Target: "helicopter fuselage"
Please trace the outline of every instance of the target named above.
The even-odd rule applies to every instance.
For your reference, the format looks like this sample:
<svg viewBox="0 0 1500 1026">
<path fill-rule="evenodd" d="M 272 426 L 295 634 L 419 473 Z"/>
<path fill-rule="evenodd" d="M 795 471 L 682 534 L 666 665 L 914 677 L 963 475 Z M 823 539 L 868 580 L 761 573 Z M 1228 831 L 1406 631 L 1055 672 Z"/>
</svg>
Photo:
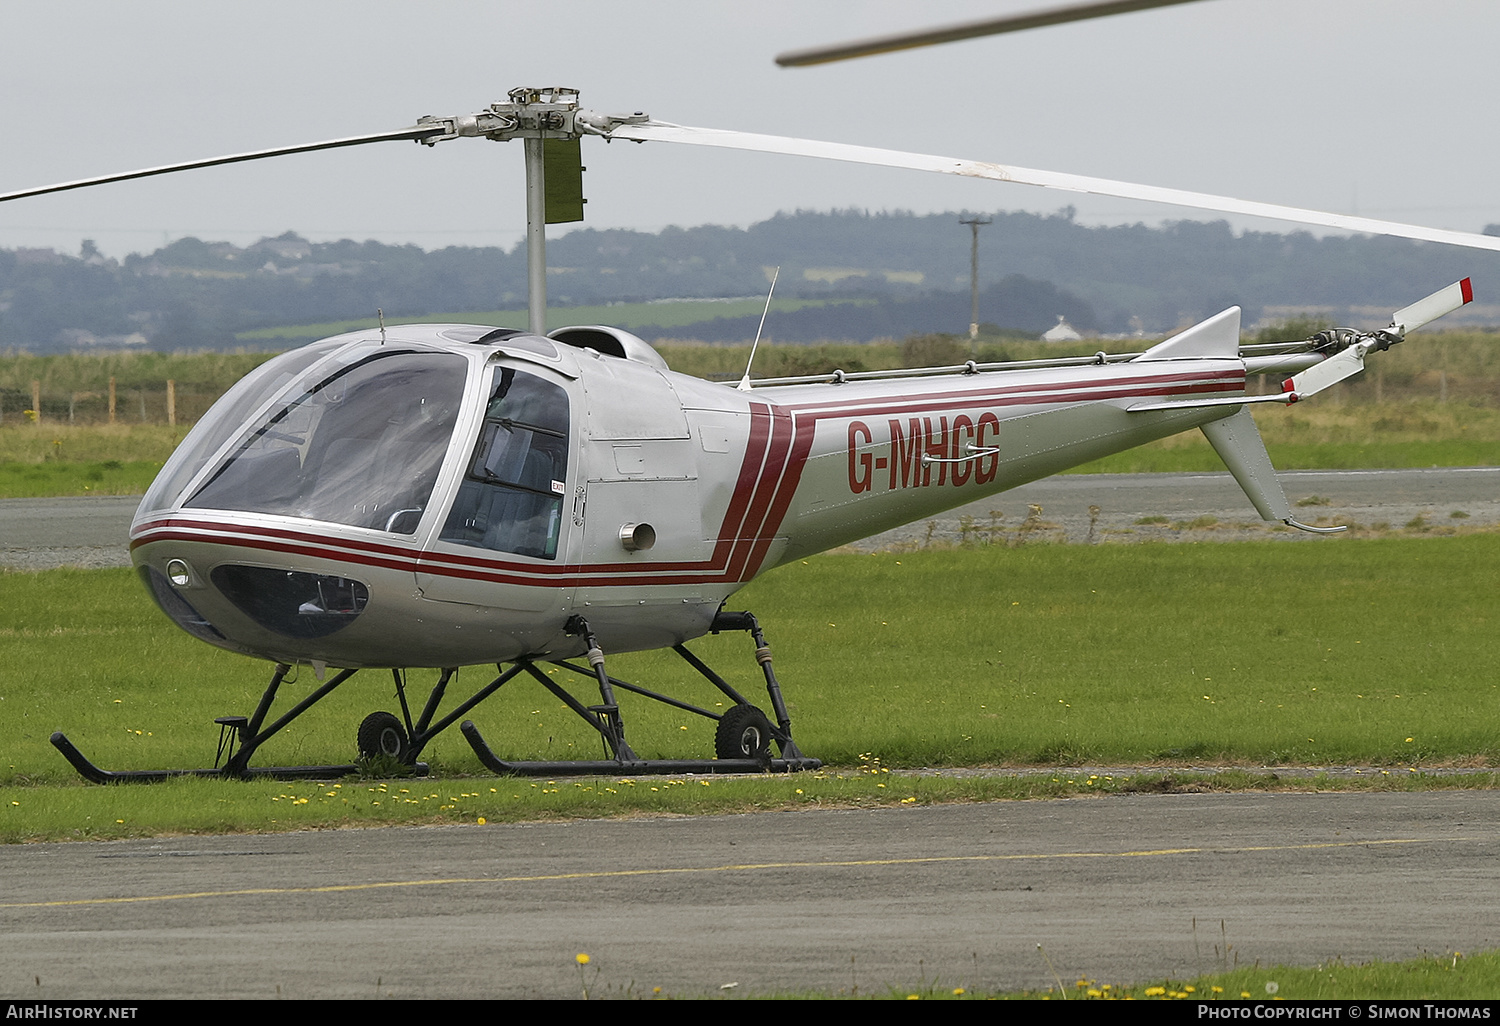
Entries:
<svg viewBox="0 0 1500 1026">
<path fill-rule="evenodd" d="M 277 661 L 355 667 L 441 667 L 580 655 L 585 643 L 566 625 L 582 615 L 606 652 L 657 648 L 703 635 L 728 595 L 772 567 L 1232 414 L 1239 405 L 1129 413 L 1132 402 L 1243 393 L 1246 365 L 1239 359 L 1165 360 L 739 389 L 671 372 L 645 345 L 622 333 L 584 335 L 614 354 L 536 336 L 465 325 L 422 325 L 342 335 L 275 358 L 231 390 L 187 437 L 145 497 L 132 527 L 133 561 L 159 605 L 183 628 L 213 645 Z"/>
</svg>

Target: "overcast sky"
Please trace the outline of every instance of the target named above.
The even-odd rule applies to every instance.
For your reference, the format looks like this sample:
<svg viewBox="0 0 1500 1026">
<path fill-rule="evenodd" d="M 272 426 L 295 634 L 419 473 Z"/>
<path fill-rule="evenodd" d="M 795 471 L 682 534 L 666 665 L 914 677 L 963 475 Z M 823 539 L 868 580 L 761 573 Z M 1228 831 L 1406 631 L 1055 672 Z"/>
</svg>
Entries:
<svg viewBox="0 0 1500 1026">
<path fill-rule="evenodd" d="M 1473 231 L 1500 220 L 1499 4 L 1491 0 L 1220 0 L 808 69 L 776 68 L 775 53 L 816 43 L 1053 5 L 1057 0 L 858 1 L 570 0 L 566 3 L 363 0 L 258 0 L 254 4 L 187 0 L 7 0 L 0 16 L 0 192 L 117 170 L 406 126 L 422 114 L 474 113 L 518 85 L 578 87 L 584 106 L 606 111 L 644 110 L 659 120 L 979 159 Z M 85 237 L 116 257 L 186 235 L 245 244 L 292 228 L 315 241 L 347 237 L 422 245 L 515 245 L 524 229 L 520 146 L 461 139 L 431 149 L 401 142 L 211 170 L 0 205 L 0 248 L 44 246 L 75 254 Z M 785 209 L 1054 210 L 1072 202 L 1090 223 L 1207 217 L 1190 211 L 908 172 L 659 144 L 639 146 L 584 141 L 588 225 L 656 231 L 667 225 L 750 224 Z"/>
</svg>

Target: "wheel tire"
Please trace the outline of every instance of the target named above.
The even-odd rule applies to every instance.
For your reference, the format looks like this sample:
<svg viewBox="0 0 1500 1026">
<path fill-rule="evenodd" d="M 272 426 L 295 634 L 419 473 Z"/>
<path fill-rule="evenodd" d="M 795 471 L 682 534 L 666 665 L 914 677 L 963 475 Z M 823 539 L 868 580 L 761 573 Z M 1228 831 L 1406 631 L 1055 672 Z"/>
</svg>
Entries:
<svg viewBox="0 0 1500 1026">
<path fill-rule="evenodd" d="M 719 759 L 746 759 L 767 760 L 770 756 L 770 745 L 772 738 L 772 727 L 767 717 L 757 707 L 742 703 L 729 709 L 718 722 L 715 741 L 716 755 Z"/>
<path fill-rule="evenodd" d="M 404 763 L 409 760 L 410 743 L 400 720 L 389 712 L 375 712 L 366 717 L 358 728 L 357 741 L 360 756 L 366 758 L 387 757 Z"/>
</svg>

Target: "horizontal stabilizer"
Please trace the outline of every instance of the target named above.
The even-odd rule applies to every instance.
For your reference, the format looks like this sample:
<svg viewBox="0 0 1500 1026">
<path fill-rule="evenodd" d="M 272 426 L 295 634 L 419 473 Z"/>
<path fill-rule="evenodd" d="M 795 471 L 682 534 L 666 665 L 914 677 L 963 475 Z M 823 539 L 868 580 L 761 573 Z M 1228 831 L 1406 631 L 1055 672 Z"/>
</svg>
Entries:
<svg viewBox="0 0 1500 1026">
<path fill-rule="evenodd" d="M 1276 402 L 1286 404 L 1294 400 L 1289 393 L 1253 396 L 1233 396 L 1175 401 L 1162 401 L 1138 403 L 1125 408 L 1130 413 L 1164 410 L 1177 410 L 1203 408 L 1222 406 L 1241 406 L 1251 404 Z"/>
</svg>

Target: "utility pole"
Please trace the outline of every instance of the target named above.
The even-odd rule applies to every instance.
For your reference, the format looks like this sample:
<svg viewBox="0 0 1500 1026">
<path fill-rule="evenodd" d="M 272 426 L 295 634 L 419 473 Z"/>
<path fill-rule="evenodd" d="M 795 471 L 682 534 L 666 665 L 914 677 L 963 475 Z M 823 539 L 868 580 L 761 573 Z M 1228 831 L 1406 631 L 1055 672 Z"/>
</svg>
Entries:
<svg viewBox="0 0 1500 1026">
<path fill-rule="evenodd" d="M 977 247 L 979 226 L 992 223 L 992 218 L 976 218 L 960 219 L 959 223 L 970 226 L 972 235 L 971 246 L 971 318 L 969 332 L 971 343 L 971 356 L 978 331 L 978 262 Z"/>
</svg>

